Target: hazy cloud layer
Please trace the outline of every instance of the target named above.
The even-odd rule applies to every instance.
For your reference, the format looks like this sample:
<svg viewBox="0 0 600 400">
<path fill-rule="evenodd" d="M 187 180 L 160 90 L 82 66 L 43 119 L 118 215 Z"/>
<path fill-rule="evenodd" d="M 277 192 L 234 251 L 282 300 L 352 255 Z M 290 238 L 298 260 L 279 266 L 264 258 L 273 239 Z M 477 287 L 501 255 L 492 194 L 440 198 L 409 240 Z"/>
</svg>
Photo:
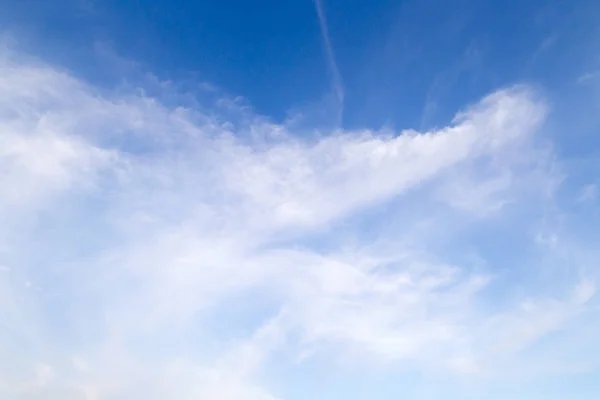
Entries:
<svg viewBox="0 0 600 400">
<path fill-rule="evenodd" d="M 597 329 L 595 250 L 573 244 L 569 231 L 553 223 L 569 213 L 559 207 L 554 195 L 566 175 L 543 135 L 543 123 L 549 111 L 543 98 L 525 85 L 499 90 L 459 112 L 448 126 L 432 132 L 331 131 L 307 138 L 244 109 L 235 125 L 217 112 L 210 114 L 191 108 L 172 108 L 137 91 L 106 93 L 58 69 L 5 50 L 0 66 L 0 345 L 0 395 L 19 398 L 137 398 L 266 399 L 285 398 L 285 393 L 274 393 L 267 378 L 274 361 L 292 365 L 317 357 L 324 363 L 385 363 L 423 371 L 491 379 L 593 369 L 599 352 L 592 345 Z M 589 185 L 574 195 L 578 204 L 596 202 Z"/>
</svg>

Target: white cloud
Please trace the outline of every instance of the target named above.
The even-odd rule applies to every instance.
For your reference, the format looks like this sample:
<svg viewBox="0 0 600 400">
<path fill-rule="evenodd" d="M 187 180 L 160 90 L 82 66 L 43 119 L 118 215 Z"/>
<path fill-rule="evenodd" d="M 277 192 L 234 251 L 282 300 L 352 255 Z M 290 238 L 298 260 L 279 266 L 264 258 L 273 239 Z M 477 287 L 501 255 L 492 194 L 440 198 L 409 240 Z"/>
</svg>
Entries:
<svg viewBox="0 0 600 400">
<path fill-rule="evenodd" d="M 14 53 L 2 58 L 0 81 L 0 176 L 5 190 L 1 191 L 0 263 L 7 268 L 1 275 L 0 394 L 25 398 L 134 398 L 275 399 L 264 376 L 272 358 L 315 352 L 337 359 L 342 352 L 358 358 L 457 372 L 493 374 L 520 361 L 520 354 L 543 336 L 566 325 L 595 298 L 593 278 L 566 277 L 555 290 L 530 286 L 521 294 L 506 287 L 499 296 L 493 285 L 508 263 L 533 263 L 505 250 L 475 249 L 484 266 L 459 255 L 477 248 L 474 237 L 496 232 L 498 214 L 512 219 L 513 229 L 525 232 L 537 221 L 535 216 L 519 217 L 548 199 L 543 190 L 553 175 L 537 157 L 539 146 L 535 135 L 546 115 L 545 102 L 526 86 L 497 91 L 458 115 L 450 126 L 433 132 L 331 132 L 318 139 L 297 136 L 287 128 L 244 111 L 241 124 L 228 124 L 194 109 L 170 108 L 144 95 L 104 93 L 48 65 L 23 61 Z M 244 306 L 246 319 L 233 311 Z M 23 289 L 24 281 L 32 281 L 31 291 Z M 365 239 L 368 230 L 377 232 Z"/>
<path fill-rule="evenodd" d="M 594 71 L 590 72 L 587 72 L 578 77 L 577 81 L 575 82 L 578 84 L 588 84 L 592 82 L 600 75 L 600 71 Z"/>
<path fill-rule="evenodd" d="M 598 193 L 597 185 L 593 184 L 586 184 L 581 190 L 576 200 L 577 203 L 582 203 L 594 201 L 597 199 Z"/>
<path fill-rule="evenodd" d="M 341 76 L 335 57 L 327 24 L 327 21 L 323 5 L 322 0 L 314 0 L 316 10 L 319 22 L 325 53 L 326 62 L 330 72 L 332 81 L 332 87 L 337 103 L 338 110 L 337 111 L 337 123 L 339 124 L 343 115 L 344 101 L 345 94 Z"/>
</svg>

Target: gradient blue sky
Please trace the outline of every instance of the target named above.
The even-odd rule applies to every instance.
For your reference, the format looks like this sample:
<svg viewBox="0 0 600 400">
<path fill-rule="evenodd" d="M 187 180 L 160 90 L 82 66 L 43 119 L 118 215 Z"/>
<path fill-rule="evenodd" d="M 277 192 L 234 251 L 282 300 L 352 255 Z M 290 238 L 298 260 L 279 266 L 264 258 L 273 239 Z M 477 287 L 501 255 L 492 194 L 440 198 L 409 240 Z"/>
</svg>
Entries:
<svg viewBox="0 0 600 400">
<path fill-rule="evenodd" d="M 600 205 L 597 192 L 600 178 L 600 3 L 590 0 L 316 1 L 0 0 L 0 397 L 10 399 L 190 399 L 213 400 L 390 399 L 593 400 L 600 394 L 600 309 L 596 286 L 600 275 Z"/>
</svg>

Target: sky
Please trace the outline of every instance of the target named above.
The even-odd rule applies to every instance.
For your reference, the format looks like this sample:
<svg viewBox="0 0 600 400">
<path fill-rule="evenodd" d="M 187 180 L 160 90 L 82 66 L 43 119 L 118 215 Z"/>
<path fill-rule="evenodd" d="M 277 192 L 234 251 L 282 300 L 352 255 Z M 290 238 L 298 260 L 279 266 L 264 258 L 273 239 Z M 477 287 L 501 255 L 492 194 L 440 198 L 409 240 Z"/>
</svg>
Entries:
<svg viewBox="0 0 600 400">
<path fill-rule="evenodd" d="M 220 0 L 139 0 L 127 2 L 110 0 L 0 0 L 0 398 L 10 399 L 391 400 L 523 400 L 596 399 L 600 389 L 600 229 L 600 3 L 592 0 L 405 0 Z"/>
</svg>

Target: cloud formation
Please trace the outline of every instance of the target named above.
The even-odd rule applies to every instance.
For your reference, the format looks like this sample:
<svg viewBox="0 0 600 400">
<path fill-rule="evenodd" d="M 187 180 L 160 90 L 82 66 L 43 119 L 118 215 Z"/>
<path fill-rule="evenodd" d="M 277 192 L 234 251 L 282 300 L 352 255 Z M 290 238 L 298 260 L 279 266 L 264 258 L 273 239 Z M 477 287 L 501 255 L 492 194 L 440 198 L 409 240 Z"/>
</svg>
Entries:
<svg viewBox="0 0 600 400">
<path fill-rule="evenodd" d="M 573 360 L 567 357 L 590 343 L 572 340 L 598 328 L 588 316 L 595 312 L 595 270 L 576 266 L 566 272 L 560 268 L 563 242 L 540 240 L 557 234 L 546 224 L 558 213 L 551 208 L 559 179 L 553 155 L 539 136 L 548 110 L 545 101 L 532 89 L 522 85 L 500 90 L 461 111 L 447 127 L 431 132 L 331 131 L 316 137 L 300 137 L 287 127 L 245 111 L 238 124 L 193 108 L 170 107 L 144 94 L 101 91 L 56 68 L 6 51 L 0 65 L 0 252 L 0 395 L 21 398 L 103 399 L 154 398 L 257 400 L 286 398 L 270 389 L 268 373 L 274 362 L 291 364 L 318 356 L 330 363 L 376 362 L 441 373 L 493 378 L 527 371 L 535 375 L 563 369 L 592 368 L 593 355 Z M 538 246 L 545 256 L 524 250 Z"/>
<path fill-rule="evenodd" d="M 340 123 L 343 115 L 345 93 L 344 92 L 344 87 L 340 72 L 337 64 L 327 24 L 327 20 L 322 0 L 314 0 L 316 10 L 319 21 L 319 24 L 325 52 L 325 56 L 328 68 L 331 75 L 332 87 L 337 102 L 338 110 L 337 122 Z"/>
</svg>

